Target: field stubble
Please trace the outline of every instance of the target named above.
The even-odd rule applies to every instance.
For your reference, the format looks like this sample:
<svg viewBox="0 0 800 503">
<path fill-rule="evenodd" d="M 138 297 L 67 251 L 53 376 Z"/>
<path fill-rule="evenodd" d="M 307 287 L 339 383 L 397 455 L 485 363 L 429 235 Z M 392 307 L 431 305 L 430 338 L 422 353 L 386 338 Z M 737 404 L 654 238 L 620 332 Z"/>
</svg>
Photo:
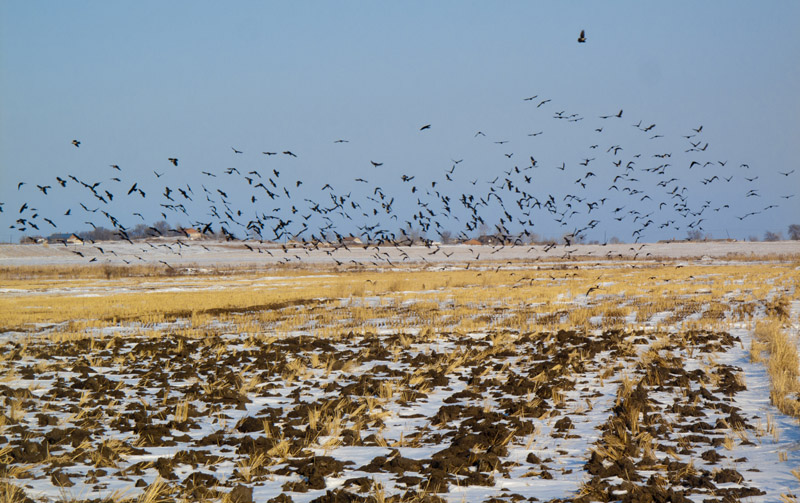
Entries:
<svg viewBox="0 0 800 503">
<path fill-rule="evenodd" d="M 341 272 L 309 269 L 241 271 L 232 268 L 191 275 L 160 274 L 156 268 L 116 269 L 98 278 L 97 271 L 68 268 L 2 270 L 0 386 L 5 410 L 0 416 L 0 467 L 6 501 L 43 498 L 54 500 L 365 501 L 514 501 L 535 498 L 557 501 L 745 499 L 760 501 L 797 497 L 797 480 L 798 410 L 797 315 L 799 274 L 796 261 L 734 264 L 671 263 L 662 266 L 600 261 L 578 267 L 568 262 L 547 267 L 518 264 L 509 269 L 439 270 L 415 269 Z M 779 467 L 776 484 L 756 470 L 768 460 Z M 766 381 L 772 404 L 749 395 Z M 750 368 L 766 368 L 764 380 Z"/>
</svg>

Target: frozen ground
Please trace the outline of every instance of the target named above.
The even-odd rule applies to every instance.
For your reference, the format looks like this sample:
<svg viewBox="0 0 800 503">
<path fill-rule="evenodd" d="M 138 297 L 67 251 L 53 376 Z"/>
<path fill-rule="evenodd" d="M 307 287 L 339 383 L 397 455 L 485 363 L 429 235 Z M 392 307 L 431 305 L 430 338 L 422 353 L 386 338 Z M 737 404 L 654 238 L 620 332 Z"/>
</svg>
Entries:
<svg viewBox="0 0 800 503">
<path fill-rule="evenodd" d="M 583 493 L 589 501 L 739 501 L 795 501 L 800 494 L 795 470 L 800 466 L 800 426 L 769 403 L 770 381 L 762 364 L 749 361 L 754 321 L 765 316 L 762 309 L 743 322 L 727 311 L 718 330 L 688 330 L 685 325 L 698 318 L 695 312 L 675 321 L 672 312 L 660 312 L 640 323 L 632 312 L 620 328 L 523 334 L 498 328 L 468 332 L 442 330 L 432 333 L 410 321 L 405 329 L 385 328 L 383 319 L 370 319 L 354 335 L 318 336 L 313 326 L 283 335 L 266 326 L 256 333 L 244 333 L 225 323 L 212 323 L 203 338 L 181 336 L 191 319 L 152 324 L 125 322 L 88 330 L 85 336 L 59 337 L 60 327 L 51 325 L 0 334 L 2 413 L 0 417 L 0 463 L 11 482 L 36 501 L 136 498 L 165 480 L 164 498 L 248 502 L 284 497 L 279 502 L 380 501 L 382 496 L 406 497 L 406 501 L 497 502 L 573 500 Z M 771 243 L 684 243 L 606 247 L 569 247 L 575 255 L 638 254 L 709 264 L 736 255 L 774 256 L 799 253 L 796 242 Z M 283 260 L 281 247 L 258 253 L 230 244 L 193 244 L 178 254 L 154 242 L 147 261 L 167 260 L 177 266 L 259 264 Z M 101 243 L 103 253 L 89 245 L 79 247 L 3 246 L 1 264 L 82 264 L 90 257 L 145 255 L 140 246 Z M 498 260 L 559 258 L 563 249 L 444 246 L 436 253 L 425 247 L 390 251 L 400 262 L 469 261 L 476 254 Z M 113 280 L 51 294 L 100 296 L 119 291 Z M 141 287 L 172 291 L 191 288 L 191 275 Z M 787 330 L 798 341 L 800 303 L 792 301 Z M 351 304 L 343 301 L 328 308 L 335 319 L 347 319 Z M 325 264 L 333 259 L 324 251 L 312 251 L 302 259 Z M 374 250 L 333 251 L 368 262 Z M 0 296 L 38 296 L 42 291 L 5 289 Z M 287 278 L 267 275 L 258 281 L 280 287 Z M 412 302 L 396 307 L 398 317 L 409 317 Z M 577 307 L 573 304 L 553 303 L 555 313 Z M 297 316 L 297 307 L 286 307 L 285 316 Z M 486 309 L 495 318 L 514 314 Z"/>
<path fill-rule="evenodd" d="M 115 330 L 88 340 L 49 342 L 48 330 L 26 338 L 26 350 L 38 356 L 17 359 L 1 388 L 8 404 L 2 436 L 9 447 L 3 454 L 28 473 L 18 483 L 34 500 L 87 499 L 139 495 L 159 477 L 191 498 L 218 499 L 238 486 L 252 489 L 253 501 L 266 501 L 283 493 L 294 502 L 322 501 L 331 490 L 359 498 L 377 494 L 430 493 L 451 502 L 571 499 L 587 486 L 623 497 L 629 480 L 641 490 L 654 491 L 653 479 L 695 501 L 777 501 L 781 494 L 798 493 L 798 479 L 789 471 L 800 464 L 800 431 L 796 421 L 779 413 L 769 403 L 769 380 L 762 366 L 749 362 L 750 331 L 746 323 L 734 324 L 729 334 L 702 332 L 691 347 L 672 345 L 647 322 L 634 332 L 584 334 L 566 331 L 554 337 L 502 339 L 479 333 L 408 343 L 400 354 L 393 349 L 402 334 L 390 331 L 335 341 L 300 335 L 256 344 L 229 333 L 212 343 L 166 335 L 156 339 Z M 657 345 L 659 357 L 642 356 Z M 153 326 L 168 335 L 173 326 Z M 13 340 L 6 340 L 5 349 L 18 349 Z M 315 353 L 323 364 L 312 364 Z"/>
</svg>

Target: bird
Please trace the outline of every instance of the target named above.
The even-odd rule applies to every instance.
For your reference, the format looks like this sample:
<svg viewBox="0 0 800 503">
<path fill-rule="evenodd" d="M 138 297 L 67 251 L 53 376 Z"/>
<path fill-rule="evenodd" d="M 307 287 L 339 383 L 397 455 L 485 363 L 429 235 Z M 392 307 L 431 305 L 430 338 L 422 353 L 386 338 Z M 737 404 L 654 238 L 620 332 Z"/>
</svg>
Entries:
<svg viewBox="0 0 800 503">
<path fill-rule="evenodd" d="M 168 161 L 172 163 L 173 165 L 177 167 L 178 165 L 178 159 L 176 158 L 168 158 Z"/>
<path fill-rule="evenodd" d="M 80 147 L 81 142 L 77 140 L 73 139 L 71 143 L 77 148 Z"/>
<path fill-rule="evenodd" d="M 578 190 L 575 194 L 569 194 L 561 202 L 559 197 L 565 194 L 556 194 L 557 198 L 551 195 L 546 199 L 542 198 L 541 203 L 533 194 L 525 192 L 537 184 L 537 176 L 533 176 L 533 173 L 525 173 L 528 169 L 548 171 L 539 164 L 544 157 L 540 158 L 540 154 L 530 155 L 530 152 L 515 152 L 520 154 L 519 157 L 505 149 L 504 156 L 510 160 L 505 163 L 511 164 L 510 158 L 517 160 L 529 154 L 530 164 L 525 161 L 518 166 L 514 166 L 510 169 L 504 170 L 505 177 L 501 175 L 492 181 L 488 181 L 497 174 L 487 170 L 486 178 L 478 177 L 473 179 L 465 178 L 462 183 L 469 182 L 474 190 L 479 190 L 474 194 L 460 194 L 459 199 L 447 193 L 448 188 L 460 183 L 458 177 L 461 173 L 456 174 L 456 164 L 462 161 L 453 160 L 452 168 L 442 170 L 434 168 L 431 172 L 433 176 L 427 179 L 421 178 L 425 175 L 417 175 L 416 178 L 410 174 L 400 173 L 399 178 L 396 174 L 388 174 L 395 181 L 400 178 L 404 186 L 407 181 L 409 187 L 402 187 L 403 191 L 407 190 L 416 195 L 416 205 L 411 204 L 411 209 L 416 208 L 416 213 L 406 215 L 409 226 L 405 229 L 400 228 L 407 239 L 412 231 L 429 233 L 438 229 L 440 234 L 444 231 L 455 231 L 454 234 L 458 233 L 458 240 L 469 239 L 468 233 L 478 230 L 480 225 L 490 229 L 493 223 L 497 231 L 494 243 L 507 244 L 512 246 L 526 236 L 530 237 L 536 216 L 532 214 L 536 208 L 546 214 L 552 215 L 553 220 L 563 226 L 574 225 L 575 229 L 564 241 L 570 246 L 583 241 L 587 236 L 589 229 L 594 229 L 600 222 L 596 220 L 584 221 L 580 220 L 588 214 L 592 216 L 602 215 L 603 207 L 607 198 L 611 208 L 618 207 L 611 216 L 617 221 L 622 222 L 637 222 L 641 219 L 640 227 L 632 236 L 638 239 L 647 235 L 649 225 L 654 224 L 655 216 L 648 220 L 653 213 L 649 208 L 662 214 L 672 211 L 674 215 L 667 215 L 662 221 L 660 228 L 674 227 L 677 231 L 681 226 L 680 221 L 674 214 L 687 219 L 689 229 L 699 228 L 703 220 L 702 216 L 708 217 L 712 210 L 717 212 L 730 207 L 722 202 L 711 199 L 713 194 L 706 195 L 711 200 L 704 203 L 700 200 L 694 208 L 690 203 L 698 199 L 690 197 L 691 191 L 686 186 L 692 187 L 688 181 L 680 181 L 670 175 L 678 175 L 671 170 L 679 169 L 678 166 L 670 168 L 670 164 L 664 162 L 660 165 L 645 166 L 639 167 L 640 163 L 644 164 L 644 159 L 651 157 L 651 152 L 643 151 L 632 156 L 633 160 L 620 158 L 619 153 L 626 154 L 629 147 L 623 148 L 617 144 L 613 145 L 609 144 L 603 145 L 603 142 L 595 140 L 594 145 L 583 145 L 589 149 L 601 149 L 594 151 L 599 153 L 603 147 L 607 148 L 606 153 L 613 153 L 613 157 L 607 160 L 603 158 L 601 153 L 597 158 L 587 158 L 581 155 L 575 161 L 571 161 L 569 180 L 576 180 L 575 184 L 579 185 Z M 372 245 L 381 246 L 389 242 L 397 246 L 406 243 L 398 235 L 397 239 L 394 233 L 381 228 L 386 226 L 388 219 L 398 219 L 403 217 L 399 212 L 395 212 L 393 208 L 394 196 L 400 198 L 397 194 L 390 193 L 392 188 L 400 188 L 401 184 L 395 184 L 391 187 L 387 186 L 388 190 L 373 187 L 365 178 L 355 178 L 359 193 L 363 187 L 366 193 L 366 201 L 362 200 L 357 196 L 351 197 L 350 193 L 346 194 L 340 193 L 333 189 L 330 184 L 324 184 L 322 191 L 331 191 L 327 195 L 333 203 L 326 205 L 314 201 L 310 192 L 314 190 L 310 188 L 304 182 L 295 178 L 295 182 L 286 179 L 286 174 L 284 179 L 286 183 L 281 184 L 278 171 L 273 169 L 274 176 L 270 175 L 264 180 L 256 180 L 256 177 L 260 179 L 263 177 L 256 171 L 251 171 L 249 176 L 244 176 L 240 173 L 241 167 L 235 168 L 223 168 L 224 174 L 219 175 L 220 179 L 225 178 L 228 185 L 202 187 L 205 191 L 205 199 L 211 204 L 207 209 L 215 220 L 208 223 L 204 233 L 210 232 L 211 225 L 220 226 L 220 232 L 227 240 L 238 239 L 234 234 L 234 230 L 237 225 L 246 230 L 248 234 L 254 234 L 261 238 L 262 231 L 268 233 L 271 227 L 278 239 L 282 236 L 296 238 L 306 232 L 310 233 L 310 241 L 303 239 L 303 243 L 308 243 L 312 246 L 328 241 L 335 244 L 331 234 L 337 235 L 341 244 L 341 236 L 335 230 L 342 220 L 356 220 L 358 211 L 370 221 L 362 223 L 357 229 L 365 231 L 361 236 L 366 238 L 364 245 L 366 250 L 367 244 Z M 97 208 L 91 209 L 82 204 L 90 201 L 73 200 L 67 203 L 73 207 L 75 202 L 80 202 L 81 206 L 85 212 L 90 212 L 104 215 L 111 220 L 123 239 L 127 238 L 124 227 L 122 227 L 123 218 L 118 221 L 103 210 L 112 208 L 112 193 L 100 187 L 103 182 L 113 186 L 113 184 L 104 180 L 100 182 L 91 181 L 87 183 L 70 175 L 67 179 L 55 177 L 61 187 L 72 188 L 67 182 L 71 177 L 75 182 L 76 192 L 99 199 L 104 203 Z M 692 183 L 708 185 L 717 180 L 731 182 L 733 177 L 730 173 L 718 172 L 710 172 L 706 174 L 705 170 L 713 171 L 720 166 L 726 168 L 726 161 L 708 161 L 699 157 L 694 160 L 690 159 L 672 160 L 676 165 L 680 165 L 680 169 L 693 175 L 697 174 Z M 193 201 L 193 205 L 199 205 L 199 196 L 192 192 L 190 186 L 178 187 L 177 182 L 170 181 L 176 183 L 176 190 L 162 185 L 165 193 L 154 196 L 163 200 L 159 202 L 171 202 L 177 204 L 161 204 L 165 213 L 160 213 L 166 220 L 168 212 L 182 212 L 188 215 L 187 211 L 191 211 L 191 207 L 175 203 L 180 200 Z M 55 228 L 55 222 L 38 215 L 35 209 L 20 208 L 21 216 L 27 217 L 15 223 L 20 227 L 13 226 L 12 228 L 18 229 L 23 226 L 38 229 L 35 225 L 41 221 L 47 222 Z M 241 182 L 238 178 L 245 178 L 248 184 L 239 184 L 246 190 L 262 188 L 267 192 L 275 207 L 268 209 L 262 209 L 257 207 L 264 203 L 262 199 L 256 204 L 256 196 L 252 192 L 244 193 L 239 193 L 234 183 Z M 686 152 L 704 152 L 709 145 L 704 141 L 693 142 L 694 137 L 701 136 L 702 126 L 698 126 L 683 137 L 689 140 L 692 148 Z M 656 125 L 649 122 L 644 122 L 640 120 L 638 124 L 632 125 L 639 131 L 649 132 L 648 137 L 653 138 L 665 138 L 659 144 L 664 145 L 669 139 L 669 135 L 661 135 L 654 131 Z M 45 182 L 28 180 L 28 188 L 36 187 L 44 194 L 53 198 L 58 192 L 59 196 L 68 194 L 70 190 L 59 190 L 53 191 Z M 612 133 L 613 126 L 606 126 L 609 120 L 597 125 L 596 118 L 585 131 L 595 130 L 593 137 L 598 139 Z M 746 191 L 740 195 L 748 198 L 757 197 L 764 202 L 765 212 L 776 205 L 769 205 L 766 200 L 770 196 L 764 188 Z M 553 113 L 552 119 L 565 119 L 569 122 L 576 123 L 584 118 L 584 114 L 567 112 L 567 109 Z M 642 176 L 641 182 L 634 177 L 636 173 L 642 171 L 665 177 L 656 179 L 650 178 L 653 187 L 663 188 L 662 192 L 655 192 L 649 191 L 647 186 L 648 180 Z M 311 204 L 307 206 L 297 201 L 303 197 L 298 198 L 296 193 L 293 198 L 287 188 L 294 182 L 298 193 L 308 191 L 310 199 L 304 199 Z M 589 194 L 589 190 L 596 188 L 602 191 L 602 186 L 613 179 L 613 185 L 604 193 L 608 196 L 600 199 L 592 198 Z M 135 181 L 122 176 L 130 170 L 122 170 L 117 164 L 110 164 L 112 168 L 120 172 L 118 178 L 110 178 L 122 187 L 125 182 L 130 183 Z M 551 101 L 550 99 L 545 99 L 537 94 L 533 95 L 524 95 L 522 99 L 540 107 Z M 145 195 L 141 188 L 145 185 L 146 180 L 142 179 L 143 186 L 133 183 L 127 192 L 128 196 L 134 194 L 138 191 L 144 199 Z M 636 208 L 625 211 L 625 202 L 619 198 L 630 197 L 634 204 L 640 204 L 641 214 Z M 481 207 L 490 212 L 498 210 L 499 223 L 489 222 L 488 215 L 482 214 Z M 623 110 L 618 108 L 619 112 L 598 116 L 602 119 L 619 118 L 623 117 Z M 288 220 L 282 220 L 286 217 L 284 212 L 290 209 L 292 214 L 303 216 L 302 220 L 298 218 L 295 222 Z M 276 151 L 262 152 L 268 156 L 278 156 L 277 162 L 286 162 L 285 158 L 280 158 L 281 151 L 276 147 Z M 526 131 L 519 131 L 527 134 L 528 137 L 534 137 L 543 134 L 543 130 L 530 129 Z M 515 138 L 510 136 L 494 142 L 488 137 L 485 142 L 502 145 Z M 779 174 L 789 177 L 797 171 L 788 166 L 786 172 L 776 170 L 774 174 Z M 319 231 L 316 231 L 303 222 L 313 222 L 317 219 L 321 220 Z M 431 248 L 432 240 L 422 238 L 415 241 Z M 566 163 L 562 162 L 559 166 L 556 160 L 552 165 L 558 170 L 566 171 Z M 197 171 L 209 177 L 217 177 L 210 169 L 218 170 L 214 168 L 204 168 L 210 171 Z M 332 138 L 335 140 L 326 139 L 327 143 L 349 143 L 349 140 Z M 240 223 L 239 218 L 253 210 L 257 211 L 253 217 L 246 217 Z M 384 162 L 378 162 L 365 158 L 376 168 L 384 165 Z M 430 123 L 422 126 L 417 126 L 419 131 L 424 131 L 433 127 Z M 193 160 L 188 164 L 183 164 L 181 172 L 191 168 L 195 161 Z M 759 176 L 754 176 L 750 178 L 739 177 L 747 182 L 756 182 Z M 398 164 L 396 159 L 390 159 L 389 172 Z M 145 217 L 140 213 L 134 213 L 133 217 L 141 221 L 145 221 Z M 584 43 L 586 39 L 585 30 L 581 30 L 581 35 L 578 42 Z M 588 179 L 597 177 L 601 186 L 593 187 L 593 182 Z M 488 193 L 480 194 L 484 182 L 488 183 Z M 462 229 L 447 229 L 447 224 L 454 225 L 463 225 Z M 572 175 L 573 170 L 580 170 L 583 176 L 579 178 Z M 652 156 L 664 159 L 671 155 L 660 153 Z M 478 136 L 488 136 L 480 130 L 475 133 L 476 145 Z M 169 160 L 174 166 L 178 166 L 178 158 L 169 158 Z M 516 206 L 526 218 L 520 218 L 518 214 L 514 214 Z M 228 144 L 234 153 L 244 153 L 235 147 Z M 288 150 L 284 150 L 283 155 L 298 157 Z M 604 162 L 613 170 L 608 172 L 602 168 Z M 274 220 L 278 225 L 267 226 L 267 221 Z M 463 213 L 459 214 L 457 210 L 466 208 L 466 219 Z M 159 178 L 166 174 L 154 171 L 154 175 Z M 458 208 L 459 204 L 454 204 L 457 199 L 463 204 L 464 208 Z M 757 213 L 748 213 L 739 219 L 747 218 Z M 19 182 L 18 189 L 19 193 L 25 182 Z M 119 195 L 124 189 L 118 188 L 114 191 Z M 794 196 L 794 194 L 780 197 L 787 199 Z M 437 254 L 438 248 L 428 254 L 432 255 Z M 130 238 L 139 237 L 132 231 Z M 80 142 L 75 140 L 74 146 L 77 148 Z M 95 220 L 98 230 L 101 222 Z M 82 189 L 87 188 L 91 193 L 90 195 Z M 204 182 L 208 185 L 209 179 L 205 177 Z M 375 188 L 375 192 L 370 195 L 368 192 Z M 756 183 L 749 183 L 750 187 L 755 187 Z M 411 127 L 415 126 L 419 122 L 412 122 Z M 588 171 L 589 164 L 593 167 L 592 171 Z M 90 147 L 94 147 L 96 143 L 90 142 Z M 584 124 L 589 123 L 591 119 L 587 118 Z M 588 295 L 595 290 L 591 289 L 586 293 Z M 253 219 L 245 225 L 247 218 Z M 295 146 L 295 148 L 302 150 L 302 146 Z M 689 160 L 690 164 L 686 165 L 684 160 Z M 70 215 L 70 210 L 66 211 L 65 215 Z M 379 255 L 375 255 L 380 260 L 384 260 Z M 743 169 L 750 166 L 742 164 Z M 518 222 L 521 227 L 514 228 Z M 447 253 L 438 253 L 439 257 Z M 380 220 L 385 215 L 386 221 Z M 601 288 L 598 284 L 593 289 Z M 92 149 L 83 153 L 91 153 Z M 673 159 L 681 159 L 676 155 Z M 765 194 L 761 194 L 761 190 L 765 190 Z M 351 209 L 357 213 L 349 213 Z M 380 152 L 376 157 L 383 156 Z M 190 176 L 196 173 L 186 173 Z M 568 255 L 574 251 L 568 250 Z M 177 194 L 173 199 L 172 193 Z M 440 216 L 447 220 L 438 219 Z M 264 240 L 269 236 L 263 235 Z M 606 127 L 599 127 L 602 123 Z M 653 229 L 659 225 L 652 225 Z M 334 244 L 336 250 L 340 248 Z M 732 159 L 730 164 L 735 165 Z M 290 260 L 287 254 L 286 261 Z M 488 135 L 497 137 L 492 133 Z M 341 248 L 350 250 L 345 246 Z M 299 255 L 295 257 L 300 261 Z M 765 174 L 765 179 L 770 177 Z M 303 189 L 298 188 L 303 184 Z M 651 211 L 645 216 L 646 211 Z M 374 174 L 380 174 L 376 170 Z M 233 174 L 239 175 L 233 178 Z M 152 190 L 158 190 L 154 186 Z M 337 217 L 343 219 L 337 221 Z M 480 232 L 486 237 L 486 233 Z M 408 260 L 407 256 L 402 260 Z M 171 177 L 168 175 L 165 180 Z M 52 186 L 58 189 L 59 186 Z M 581 127 L 576 125 L 571 127 Z M 584 171 L 583 167 L 588 167 Z M 248 206 L 250 202 L 253 206 Z M 694 217 L 689 220 L 689 216 Z M 463 222 L 458 224 L 454 222 Z M 202 225 L 198 224 L 200 229 Z M 791 180 L 795 178 L 787 178 Z M 684 225 L 684 229 L 688 228 Z"/>
<path fill-rule="evenodd" d="M 613 117 L 621 118 L 622 116 L 623 111 L 621 108 L 620 111 L 616 114 L 610 115 L 600 116 L 601 119 L 607 119 Z"/>
<path fill-rule="evenodd" d="M 585 43 L 586 41 L 585 34 L 585 30 L 581 30 L 580 34 L 577 40 L 580 43 Z"/>
</svg>

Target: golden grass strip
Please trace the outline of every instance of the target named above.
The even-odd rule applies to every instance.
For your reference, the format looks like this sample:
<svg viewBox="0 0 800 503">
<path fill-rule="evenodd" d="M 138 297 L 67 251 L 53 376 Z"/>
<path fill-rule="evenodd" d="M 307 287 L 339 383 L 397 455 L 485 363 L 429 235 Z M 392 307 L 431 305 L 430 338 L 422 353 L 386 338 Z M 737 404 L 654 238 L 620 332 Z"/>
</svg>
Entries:
<svg viewBox="0 0 800 503">
<path fill-rule="evenodd" d="M 770 396 L 772 403 L 783 413 L 800 418 L 800 381 L 799 377 L 800 361 L 796 345 L 789 338 L 782 326 L 780 321 L 776 319 L 771 319 L 757 323 L 754 333 L 755 338 L 751 354 L 766 352 L 766 365 L 770 380 L 771 387 Z"/>
</svg>

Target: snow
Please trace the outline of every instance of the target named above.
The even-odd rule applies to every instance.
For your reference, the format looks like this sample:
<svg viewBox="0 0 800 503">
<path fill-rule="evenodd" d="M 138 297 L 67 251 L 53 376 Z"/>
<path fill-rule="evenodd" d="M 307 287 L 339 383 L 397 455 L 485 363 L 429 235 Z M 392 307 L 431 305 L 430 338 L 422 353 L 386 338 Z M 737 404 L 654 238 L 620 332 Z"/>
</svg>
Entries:
<svg viewBox="0 0 800 503">
<path fill-rule="evenodd" d="M 508 474 L 494 473 L 494 486 L 450 485 L 448 493 L 439 494 L 449 502 L 480 501 L 513 493 L 541 500 L 573 497 L 590 478 L 584 467 L 593 446 L 601 439 L 601 426 L 608 421 L 623 376 L 640 377 L 639 360 L 651 344 L 636 344 L 634 355 L 620 356 L 603 351 L 596 354 L 585 371 L 571 375 L 575 387 L 564 392 L 561 413 L 533 420 L 535 432 L 513 439 L 503 460 L 519 464 L 508 469 Z M 740 370 L 746 388 L 725 399 L 724 404 L 741 408 L 741 416 L 755 426 L 731 437 L 734 446 L 731 452 L 723 445 L 712 448 L 727 457 L 716 465 L 699 458 L 700 453 L 680 454 L 679 440 L 660 440 L 662 446 L 675 448 L 675 459 L 710 471 L 732 467 L 745 477 L 744 485 L 766 491 L 765 495 L 746 498 L 753 502 L 778 501 L 784 492 L 800 493 L 798 478 L 790 471 L 800 465 L 800 430 L 797 419 L 781 414 L 770 402 L 770 381 L 763 364 L 749 361 L 754 322 L 725 321 L 725 330 L 740 341 L 729 348 L 712 354 L 679 352 L 685 370 L 708 372 L 721 365 Z M 371 418 L 381 417 L 382 425 L 379 429 L 366 428 L 362 434 L 379 433 L 388 445 L 323 447 L 337 436 L 321 434 L 309 451 L 318 456 L 329 456 L 348 464 L 341 474 L 325 476 L 326 489 L 290 493 L 295 502 L 309 502 L 332 489 L 344 487 L 349 478 L 364 477 L 381 483 L 389 495 L 406 490 L 391 473 L 360 470 L 377 457 L 398 455 L 413 460 L 429 460 L 449 444 L 424 441 L 418 446 L 400 445 L 401 440 L 421 431 L 426 436 L 451 433 L 464 419 L 457 419 L 441 429 L 430 422 L 443 405 L 478 406 L 497 411 L 501 399 L 523 400 L 527 397 L 490 393 L 480 399 L 464 398 L 453 401 L 453 396 L 470 389 L 468 367 L 458 367 L 452 372 L 447 385 L 430 388 L 425 397 L 400 405 L 397 400 L 377 400 Z M 224 458 L 221 462 L 208 466 L 177 465 L 174 470 L 179 482 L 197 471 L 210 474 L 221 482 L 231 479 L 247 456 L 234 453 L 237 447 L 210 445 L 202 448 L 181 441 L 174 446 L 144 446 L 145 454 L 128 454 L 97 483 L 89 482 L 89 466 L 80 463 L 64 468 L 76 485 L 60 489 L 49 477 L 52 466 L 31 465 L 32 479 L 15 480 L 32 498 L 44 500 L 105 498 L 115 494 L 136 497 L 145 490 L 133 486 L 139 478 L 149 485 L 159 476 L 156 468 L 145 468 L 141 475 L 120 476 L 119 470 L 137 463 L 155 461 L 189 449 Z M 307 375 L 288 384 L 273 376 L 248 392 L 249 402 L 240 409 L 228 407 L 212 414 L 209 403 L 195 399 L 189 404 L 208 416 L 186 434 L 194 442 L 220 430 L 233 439 L 245 436 L 234 428 L 242 418 L 256 416 L 263 408 L 290 410 L 299 403 L 315 403 L 331 394 L 322 390 L 329 383 L 348 383 L 381 365 L 398 372 L 410 371 L 406 362 L 378 359 L 365 361 L 346 371 L 307 368 Z M 189 319 L 147 326 L 134 322 L 93 330 L 98 337 L 125 336 L 125 344 L 119 348 L 120 363 L 92 366 L 93 372 L 140 393 L 118 399 L 120 409 L 146 402 L 157 408 L 161 386 L 154 382 L 142 387 L 142 375 L 132 372 L 122 362 L 136 344 L 147 340 L 147 333 L 191 325 Z M 31 380 L 9 372 L 1 384 L 12 390 L 30 390 L 34 400 L 45 402 L 59 379 L 68 382 L 83 375 L 79 371 L 48 371 Z M 131 291 L 178 291 L 195 286 L 170 286 L 153 280 L 123 289 L 115 285 L 55 290 L 66 296 L 101 295 Z M 297 474 L 279 475 L 274 472 L 287 465 L 284 461 L 268 468 L 272 472 L 252 483 L 254 501 L 265 501 L 281 493 L 286 482 L 302 480 Z M 680 332 L 682 323 L 701 318 L 698 312 L 669 327 L 661 326 L 673 316 L 673 311 L 657 312 L 641 325 L 632 311 L 625 319 L 626 328 L 651 333 L 661 330 L 672 336 Z M 402 352 L 408 356 L 453 353 L 461 349 L 456 340 L 442 334 L 433 341 L 415 341 Z M 0 332 L 2 348 L 26 338 L 30 346 L 47 345 L 53 324 L 40 324 L 28 332 Z M 67 405 L 74 405 L 77 399 L 47 403 L 60 428 L 82 425 L 81 420 Z M 522 374 L 544 355 L 518 353 L 503 358 L 508 370 Z M 650 391 L 650 400 L 665 411 L 677 400 L 686 399 L 673 390 Z M 792 300 L 788 332 L 800 349 L 800 301 Z M 205 384 L 200 378 L 171 381 L 168 397 L 179 399 L 193 383 Z M 230 351 L 244 355 L 248 350 L 238 333 L 222 333 Z M 726 246 L 707 244 L 697 256 L 706 255 L 710 263 L 731 252 Z M 531 453 L 547 461 L 552 480 L 539 477 L 540 467 L 525 461 Z M 385 320 L 371 319 L 377 337 L 390 337 L 400 332 L 383 324 Z M 282 276 L 261 276 L 258 284 L 279 287 L 291 286 L 291 282 Z M 480 331 L 462 335 L 476 344 L 493 345 L 492 334 Z M 728 415 L 718 410 L 704 407 L 702 421 L 713 425 Z M 34 413 L 25 409 L 19 425 L 34 431 L 40 428 Z M 554 435 L 556 421 L 568 416 L 574 424 L 568 435 Z M 136 438 L 107 427 L 102 440 L 117 439 L 133 443 Z M 55 362 L 28 357 L 14 362 L 17 373 L 24 367 Z M 339 351 L 370 342 L 363 336 L 334 344 Z M 583 295 L 558 299 L 568 305 L 583 305 L 591 301 Z M 0 296 L 38 295 L 35 291 L 0 289 Z M 688 418 L 664 412 L 669 422 L 676 427 L 686 423 Z M 58 364 L 69 370 L 81 358 L 64 356 Z M 0 434 L 15 440 L 20 435 L 6 425 L 0 427 Z M 503 376 L 496 368 L 487 365 L 486 379 Z M 731 432 L 717 428 L 713 433 L 702 433 L 722 439 Z M 363 302 L 374 307 L 384 301 L 379 297 L 367 297 Z M 401 332 L 414 337 L 421 327 L 409 327 Z M 706 386 L 693 381 L 688 391 L 699 391 Z M 717 483 L 718 488 L 738 488 L 739 483 Z M 620 365 L 611 378 L 603 374 L 614 365 Z M 693 494 L 691 500 L 701 502 L 709 495 Z M 215 329 L 226 331 L 230 324 L 211 324 Z M 11 416 L 11 400 L 7 398 L 5 415 Z M 242 369 L 234 368 L 246 381 L 250 376 Z M 704 287 L 694 290 L 699 294 L 713 291 Z M 644 470 L 639 473 L 645 477 L 656 472 Z M 95 449 L 101 438 L 92 436 Z M 309 334 L 301 331 L 283 337 Z M 600 330 L 589 335 L 600 339 Z M 172 414 L 163 420 L 167 423 L 175 418 Z M 184 433 L 172 430 L 173 438 Z M 590 320 L 600 324 L 602 316 Z"/>
</svg>

